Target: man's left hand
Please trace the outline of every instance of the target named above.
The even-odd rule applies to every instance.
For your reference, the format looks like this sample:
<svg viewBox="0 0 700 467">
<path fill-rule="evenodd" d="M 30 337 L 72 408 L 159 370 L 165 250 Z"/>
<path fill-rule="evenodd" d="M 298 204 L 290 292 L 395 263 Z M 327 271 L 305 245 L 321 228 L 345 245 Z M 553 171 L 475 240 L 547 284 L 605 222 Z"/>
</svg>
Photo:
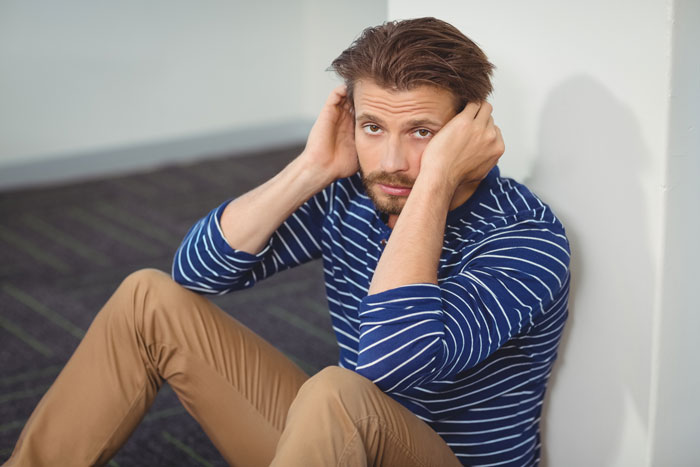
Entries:
<svg viewBox="0 0 700 467">
<path fill-rule="evenodd" d="M 493 107 L 487 101 L 468 103 L 464 110 L 453 117 L 431 140 L 424 150 L 421 162 L 421 173 L 437 171 L 440 179 L 445 181 L 456 190 L 459 184 L 477 182 L 483 179 L 496 164 L 506 149 L 500 129 L 495 124 L 492 115 Z"/>
</svg>

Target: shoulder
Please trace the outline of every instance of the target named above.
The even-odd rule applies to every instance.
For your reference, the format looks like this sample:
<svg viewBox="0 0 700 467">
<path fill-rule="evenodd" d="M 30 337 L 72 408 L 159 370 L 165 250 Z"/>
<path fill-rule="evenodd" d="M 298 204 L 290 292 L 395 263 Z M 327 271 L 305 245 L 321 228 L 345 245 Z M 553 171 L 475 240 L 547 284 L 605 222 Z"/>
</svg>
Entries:
<svg viewBox="0 0 700 467">
<path fill-rule="evenodd" d="M 474 196 L 467 201 L 449 221 L 446 231 L 446 245 L 454 256 L 452 263 L 463 268 L 487 257 L 500 263 L 507 263 L 508 258 L 517 257 L 522 265 L 523 261 L 540 262 L 545 258 L 553 258 L 567 269 L 570 257 L 570 247 L 564 226 L 549 205 L 523 184 L 510 178 L 502 177 L 496 168 L 482 183 Z"/>
<path fill-rule="evenodd" d="M 526 227 L 547 230 L 559 235 L 566 237 L 564 226 L 550 206 L 525 185 L 510 178 L 501 176 L 497 166 L 483 181 L 472 197 L 462 206 L 456 209 L 455 215 L 449 219 L 451 226 L 461 231 L 479 236 L 497 235 L 504 230 L 516 230 Z"/>
</svg>

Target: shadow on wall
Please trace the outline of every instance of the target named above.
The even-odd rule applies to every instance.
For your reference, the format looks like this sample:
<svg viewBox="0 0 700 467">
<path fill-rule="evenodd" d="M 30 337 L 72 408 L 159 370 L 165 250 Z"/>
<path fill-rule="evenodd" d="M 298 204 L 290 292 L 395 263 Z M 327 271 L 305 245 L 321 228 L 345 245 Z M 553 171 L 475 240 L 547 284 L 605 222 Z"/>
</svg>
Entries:
<svg viewBox="0 0 700 467">
<path fill-rule="evenodd" d="M 570 299 L 570 315 L 550 383 L 550 390 L 543 409 L 542 428 L 543 442 L 542 465 L 593 465 L 611 465 L 640 448 L 627 445 L 648 423 L 650 336 L 653 294 L 651 255 L 647 235 L 646 202 L 642 188 L 650 157 L 634 114 L 605 87 L 589 76 L 579 75 L 565 81 L 553 89 L 546 101 L 541 118 L 538 152 L 527 185 L 549 203 L 566 226 L 571 245 L 572 293 Z"/>
</svg>

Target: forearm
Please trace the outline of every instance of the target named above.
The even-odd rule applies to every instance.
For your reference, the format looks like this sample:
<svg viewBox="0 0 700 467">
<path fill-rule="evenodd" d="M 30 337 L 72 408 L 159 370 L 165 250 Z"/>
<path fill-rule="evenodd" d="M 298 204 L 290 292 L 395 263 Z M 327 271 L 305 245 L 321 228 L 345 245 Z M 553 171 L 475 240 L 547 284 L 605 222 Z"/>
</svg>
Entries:
<svg viewBox="0 0 700 467">
<path fill-rule="evenodd" d="M 298 208 L 332 181 L 328 176 L 306 161 L 303 155 L 296 158 L 274 177 L 262 185 L 239 197 L 228 204 L 221 217 L 220 222 L 224 236 L 231 247 L 254 255 L 261 251 L 277 228 Z"/>
<path fill-rule="evenodd" d="M 374 294 L 405 285 L 423 283 L 437 284 L 437 270 L 442 249 L 446 217 L 456 188 L 446 183 L 444 179 L 437 174 L 423 173 L 418 177 L 395 225 L 389 240 L 376 268 L 368 294 Z"/>
</svg>

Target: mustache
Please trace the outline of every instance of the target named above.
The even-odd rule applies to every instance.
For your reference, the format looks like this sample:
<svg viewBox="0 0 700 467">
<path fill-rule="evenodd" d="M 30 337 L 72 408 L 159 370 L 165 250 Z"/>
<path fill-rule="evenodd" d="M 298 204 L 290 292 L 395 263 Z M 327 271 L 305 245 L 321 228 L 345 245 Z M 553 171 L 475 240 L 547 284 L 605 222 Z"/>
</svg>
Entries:
<svg viewBox="0 0 700 467">
<path fill-rule="evenodd" d="M 403 174 L 391 174 L 380 171 L 376 171 L 366 175 L 362 172 L 362 180 L 366 187 L 376 183 L 387 185 L 411 188 L 415 182 L 415 179 L 409 177 Z"/>
</svg>

